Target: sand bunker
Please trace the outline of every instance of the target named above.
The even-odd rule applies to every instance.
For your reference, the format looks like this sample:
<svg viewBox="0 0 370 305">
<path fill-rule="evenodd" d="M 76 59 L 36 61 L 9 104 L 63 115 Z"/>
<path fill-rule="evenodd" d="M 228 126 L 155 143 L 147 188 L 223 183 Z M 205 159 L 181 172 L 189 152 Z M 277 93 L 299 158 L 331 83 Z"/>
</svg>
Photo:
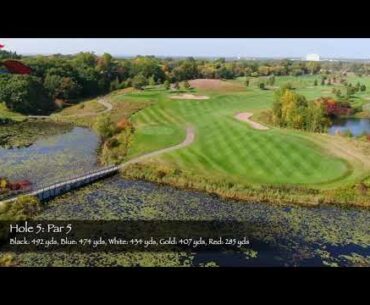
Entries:
<svg viewBox="0 0 370 305">
<path fill-rule="evenodd" d="M 217 79 L 197 79 L 193 80 L 190 80 L 189 83 L 193 89 L 194 88 L 203 90 L 216 91 L 241 91 L 245 90 L 245 88 L 242 84 L 235 82 L 225 81 Z"/>
<path fill-rule="evenodd" d="M 247 122 L 252 128 L 260 130 L 268 130 L 269 128 L 254 121 L 250 120 L 250 117 L 254 114 L 252 113 L 245 112 L 243 113 L 237 113 L 235 116 L 235 118 L 241 121 Z"/>
<path fill-rule="evenodd" d="M 207 96 L 198 96 L 191 94 L 179 94 L 181 95 L 176 95 L 169 97 L 172 99 L 180 99 L 197 100 L 202 100 L 209 99 L 209 97 Z"/>
</svg>

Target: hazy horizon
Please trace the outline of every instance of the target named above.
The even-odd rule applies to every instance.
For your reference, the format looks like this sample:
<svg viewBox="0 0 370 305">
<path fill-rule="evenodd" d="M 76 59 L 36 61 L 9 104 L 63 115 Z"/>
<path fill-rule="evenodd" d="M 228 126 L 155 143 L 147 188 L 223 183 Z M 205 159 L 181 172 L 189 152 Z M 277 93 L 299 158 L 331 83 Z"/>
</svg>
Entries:
<svg viewBox="0 0 370 305">
<path fill-rule="evenodd" d="M 147 55 L 181 57 L 191 56 L 196 57 L 240 57 L 263 58 L 303 58 L 308 54 L 317 54 L 322 58 L 370 59 L 370 39 L 345 39 L 321 38 L 317 39 L 295 38 L 283 39 L 271 38 L 246 38 L 240 39 L 230 38 L 163 38 L 101 38 L 97 39 L 83 38 L 44 39 L 0 38 L 0 44 L 6 45 L 4 50 L 14 51 L 20 54 L 26 55 L 75 54 L 82 51 L 87 52 L 93 52 L 100 55 L 106 52 L 116 56 L 128 56 Z"/>
</svg>

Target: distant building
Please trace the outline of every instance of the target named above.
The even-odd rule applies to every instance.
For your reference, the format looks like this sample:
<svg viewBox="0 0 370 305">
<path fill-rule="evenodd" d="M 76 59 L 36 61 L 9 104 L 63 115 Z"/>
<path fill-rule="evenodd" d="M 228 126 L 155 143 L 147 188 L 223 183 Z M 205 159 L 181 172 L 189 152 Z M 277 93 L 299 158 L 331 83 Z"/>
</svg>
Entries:
<svg viewBox="0 0 370 305">
<path fill-rule="evenodd" d="M 320 56 L 317 54 L 308 54 L 306 57 L 306 61 L 320 61 Z"/>
</svg>

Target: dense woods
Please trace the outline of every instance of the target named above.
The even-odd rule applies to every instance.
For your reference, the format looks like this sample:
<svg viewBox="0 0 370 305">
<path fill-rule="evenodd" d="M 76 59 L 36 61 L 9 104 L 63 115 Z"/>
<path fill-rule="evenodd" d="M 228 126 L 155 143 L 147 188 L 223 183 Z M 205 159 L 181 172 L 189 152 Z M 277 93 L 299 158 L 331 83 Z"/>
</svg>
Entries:
<svg viewBox="0 0 370 305">
<path fill-rule="evenodd" d="M 361 75 L 370 73 L 370 65 L 363 63 L 329 62 L 311 62 L 287 60 L 228 60 L 224 58 L 214 59 L 174 58 L 157 58 L 153 56 L 139 56 L 132 58 L 114 58 L 108 53 L 98 56 L 93 53 L 84 52 L 74 55 L 31 56 L 21 57 L 16 53 L 0 50 L 0 60 L 12 58 L 19 59 L 33 69 L 31 75 L 0 74 L 0 101 L 5 102 L 9 109 L 23 113 L 45 113 L 54 109 L 56 99 L 69 101 L 103 94 L 113 90 L 131 87 L 138 89 L 163 83 L 169 89 L 171 83 L 175 84 L 182 83 L 186 88 L 187 80 L 199 78 L 222 79 L 231 79 L 244 76 L 248 77 L 245 82 L 246 87 L 250 86 L 248 78 L 259 77 L 267 77 L 267 81 L 259 84 L 260 89 L 265 89 L 266 85 L 273 86 L 275 82 L 275 76 L 288 75 L 297 76 L 311 74 L 318 74 L 318 79 L 328 85 L 341 80 L 340 76 L 350 71 Z M 357 91 L 367 90 L 365 86 L 360 84 L 352 85 L 348 83 L 347 92 L 335 92 L 339 96 L 349 96 Z M 328 75 L 339 74 L 331 79 Z M 317 86 L 318 81 L 314 81 Z"/>
</svg>

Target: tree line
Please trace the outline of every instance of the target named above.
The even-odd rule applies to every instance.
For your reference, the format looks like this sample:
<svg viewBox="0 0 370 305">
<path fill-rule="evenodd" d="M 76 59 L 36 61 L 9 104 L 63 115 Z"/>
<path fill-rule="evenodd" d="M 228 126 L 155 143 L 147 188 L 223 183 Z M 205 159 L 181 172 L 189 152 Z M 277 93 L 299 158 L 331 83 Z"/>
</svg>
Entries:
<svg viewBox="0 0 370 305">
<path fill-rule="evenodd" d="M 163 84 L 169 90 L 171 83 L 178 87 L 180 82 L 187 87 L 187 80 L 199 78 L 224 79 L 232 79 L 238 77 L 267 77 L 267 82 L 260 82 L 260 88 L 264 89 L 266 84 L 272 86 L 275 82 L 275 76 L 284 75 L 291 75 L 320 74 L 341 69 L 347 72 L 352 66 L 344 63 L 328 62 L 312 62 L 285 60 L 227 60 L 223 58 L 214 59 L 176 58 L 160 58 L 152 56 L 137 56 L 133 58 L 114 58 L 108 53 L 98 56 L 93 53 L 84 52 L 74 55 L 28 56 L 21 57 L 15 53 L 0 50 L 0 59 L 13 58 L 19 59 L 32 68 L 32 75 L 0 74 L 0 101 L 5 102 L 9 109 L 23 113 L 43 113 L 51 111 L 55 108 L 55 99 L 72 101 L 78 99 L 96 96 L 114 90 L 130 87 L 141 89 L 147 86 L 152 86 Z M 356 70 L 370 72 L 370 68 L 361 70 L 355 65 Z"/>
</svg>

